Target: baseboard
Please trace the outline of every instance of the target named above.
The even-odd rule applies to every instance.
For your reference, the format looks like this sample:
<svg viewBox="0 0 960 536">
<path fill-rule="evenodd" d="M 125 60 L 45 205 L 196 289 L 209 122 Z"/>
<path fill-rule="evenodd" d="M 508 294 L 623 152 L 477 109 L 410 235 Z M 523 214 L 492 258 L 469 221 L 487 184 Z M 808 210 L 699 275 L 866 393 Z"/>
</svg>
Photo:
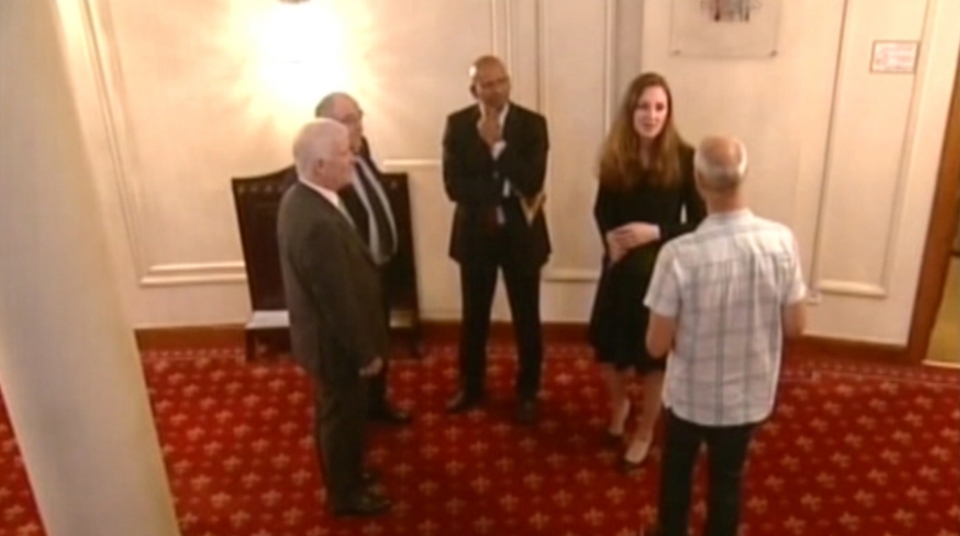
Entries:
<svg viewBox="0 0 960 536">
<path fill-rule="evenodd" d="M 906 347 L 867 341 L 859 341 L 818 336 L 805 336 L 795 340 L 788 341 L 786 345 L 787 356 L 798 355 L 808 358 L 845 362 L 891 364 L 917 366 L 907 358 Z"/>
<path fill-rule="evenodd" d="M 244 324 L 227 324 L 225 325 L 203 326 L 163 327 L 139 328 L 134 330 L 137 346 L 140 351 L 155 351 L 174 350 L 188 348 L 206 348 L 242 346 L 244 342 Z"/>
<path fill-rule="evenodd" d="M 226 324 L 211 326 L 158 327 L 134 329 L 138 348 L 142 351 L 171 350 L 187 348 L 205 348 L 244 345 L 244 324 Z M 587 342 L 587 325 L 579 323 L 545 323 L 543 327 L 545 340 L 554 343 L 578 344 Z M 460 322 L 451 320 L 424 321 L 421 326 L 424 343 L 437 344 L 456 344 L 459 336 Z M 491 325 L 491 341 L 508 342 L 513 340 L 512 323 L 495 321 Z"/>
<path fill-rule="evenodd" d="M 545 340 L 552 343 L 569 344 L 587 343 L 587 324 L 572 322 L 548 322 L 543 324 L 543 332 Z M 460 322 L 455 320 L 425 321 L 422 325 L 425 343 L 439 343 L 452 344 L 458 341 L 460 329 Z M 492 341 L 501 342 L 512 342 L 514 337 L 512 323 L 504 321 L 495 321 L 491 323 L 490 337 Z"/>
<path fill-rule="evenodd" d="M 888 364 L 912 365 L 906 357 L 905 347 L 891 345 L 814 336 L 807 336 L 787 343 L 787 354 L 832 361 L 869 362 Z M 217 348 L 242 346 L 244 342 L 244 326 L 239 324 L 213 326 L 143 328 L 134 330 L 140 351 L 157 351 L 193 348 Z M 543 327 L 545 341 L 551 344 L 587 344 L 587 324 L 574 322 L 546 322 Z M 458 341 L 460 322 L 453 320 L 429 320 L 422 323 L 423 342 L 429 344 L 454 344 Z M 512 323 L 496 320 L 491 326 L 491 341 L 509 343 L 513 341 Z"/>
</svg>

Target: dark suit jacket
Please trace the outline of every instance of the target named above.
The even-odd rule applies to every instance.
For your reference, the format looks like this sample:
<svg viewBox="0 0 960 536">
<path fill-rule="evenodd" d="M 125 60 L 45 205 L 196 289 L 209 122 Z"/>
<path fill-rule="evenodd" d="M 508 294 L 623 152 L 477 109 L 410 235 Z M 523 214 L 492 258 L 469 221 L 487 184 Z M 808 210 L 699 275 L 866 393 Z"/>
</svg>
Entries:
<svg viewBox="0 0 960 536">
<path fill-rule="evenodd" d="M 322 385 L 349 386 L 359 380 L 359 370 L 376 357 L 385 357 L 387 337 L 378 271 L 366 247 L 342 213 L 318 192 L 298 182 L 287 190 L 281 202 L 278 218 L 278 236 L 281 264 L 290 322 L 293 355 L 309 372 L 320 379 Z"/>
<path fill-rule="evenodd" d="M 281 181 L 281 191 L 285 191 L 284 192 L 299 181 L 295 165 L 291 165 L 283 170 L 282 169 L 283 177 Z"/>
<path fill-rule="evenodd" d="M 339 192 L 341 200 L 356 225 L 356 229 L 365 243 L 369 244 L 369 221 L 366 208 L 351 184 Z M 364 138 L 358 155 L 372 171 L 386 194 L 387 188 L 384 183 L 381 171 L 373 160 L 368 141 Z M 295 166 L 291 166 L 285 170 L 281 188 L 285 190 L 298 182 L 298 178 Z M 393 210 L 388 196 L 388 203 L 384 208 L 389 211 Z M 395 243 L 400 239 L 394 236 Z"/>
<path fill-rule="evenodd" d="M 542 209 L 531 223 L 526 222 L 518 195 L 531 199 L 543 190 L 549 146 L 546 119 L 541 115 L 511 102 L 503 127 L 503 138 L 507 145 L 496 160 L 478 132 L 479 106 L 474 105 L 455 112 L 448 117 L 443 138 L 443 174 L 445 190 L 449 198 L 456 203 L 449 253 L 453 259 L 462 262 L 487 254 L 483 249 L 484 238 L 496 224 L 497 208 L 501 209 L 505 219 L 502 229 L 511 255 L 524 266 L 538 269 L 547 261 L 551 248 L 545 219 Z M 509 182 L 513 194 L 508 198 L 503 197 L 503 181 Z"/>
<path fill-rule="evenodd" d="M 356 228 L 364 242 L 369 244 L 370 234 L 368 213 L 366 208 L 352 184 L 340 192 L 344 206 L 356 224 Z M 388 190 L 383 180 L 381 172 L 372 159 L 368 141 L 364 137 L 357 158 L 363 161 L 373 173 L 374 177 L 386 194 Z M 385 209 L 393 214 L 388 197 Z M 398 237 L 394 235 L 394 244 L 398 242 Z M 357 180 L 362 180 L 358 176 Z"/>
</svg>

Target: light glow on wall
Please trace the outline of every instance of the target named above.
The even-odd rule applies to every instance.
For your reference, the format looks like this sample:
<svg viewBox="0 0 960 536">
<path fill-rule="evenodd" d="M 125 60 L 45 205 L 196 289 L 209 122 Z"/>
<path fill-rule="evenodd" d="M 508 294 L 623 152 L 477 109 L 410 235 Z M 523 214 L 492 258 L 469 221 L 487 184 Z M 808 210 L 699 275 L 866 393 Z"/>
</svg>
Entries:
<svg viewBox="0 0 960 536">
<path fill-rule="evenodd" d="M 249 20 L 252 49 L 255 59 L 257 90 L 264 93 L 277 113 L 287 115 L 298 124 L 310 116 L 310 112 L 320 97 L 333 90 L 350 90 L 357 85 L 357 73 L 350 56 L 351 51 L 356 49 L 355 35 L 348 40 L 349 30 L 346 14 L 337 10 L 335 2 L 314 1 L 295 4 L 274 2 Z"/>
</svg>

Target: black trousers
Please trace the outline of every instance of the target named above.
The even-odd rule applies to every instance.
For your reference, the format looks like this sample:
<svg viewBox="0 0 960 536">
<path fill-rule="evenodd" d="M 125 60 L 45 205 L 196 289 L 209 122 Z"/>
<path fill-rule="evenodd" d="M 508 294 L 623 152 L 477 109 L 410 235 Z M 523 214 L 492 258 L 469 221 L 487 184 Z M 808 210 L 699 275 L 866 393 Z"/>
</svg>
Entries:
<svg viewBox="0 0 960 536">
<path fill-rule="evenodd" d="M 356 378 L 316 385 L 315 394 L 315 420 L 314 433 L 328 493 L 329 504 L 335 509 L 351 506 L 365 490 L 362 479 L 363 463 L 365 448 L 365 435 L 367 404 L 367 380 Z"/>
<path fill-rule="evenodd" d="M 661 472 L 659 519 L 659 536 L 687 536 L 693 471 L 701 444 L 706 443 L 709 466 L 709 487 L 708 514 L 704 536 L 735 536 L 739 523 L 741 480 L 748 449 L 756 424 L 725 427 L 712 427 L 700 425 L 681 419 L 668 409 L 665 412 L 665 441 Z"/>
<path fill-rule="evenodd" d="M 540 267 L 531 268 L 516 261 L 509 248 L 503 232 L 486 237 L 481 244 L 473 245 L 483 254 L 476 254 L 460 261 L 460 275 L 463 312 L 459 351 L 459 360 L 462 388 L 468 395 L 481 395 L 484 390 L 487 358 L 486 352 L 489 335 L 491 310 L 497 279 L 498 271 L 502 271 L 508 296 L 519 359 L 519 371 L 516 383 L 516 391 L 519 398 L 525 400 L 535 400 L 540 387 L 543 349 L 539 304 L 540 296 Z"/>
<path fill-rule="evenodd" d="M 382 355 L 383 366 L 380 372 L 369 379 L 369 388 L 368 390 L 369 402 L 368 410 L 372 411 L 376 411 L 386 406 L 387 379 L 389 364 L 389 355 Z M 379 272 L 382 294 L 382 298 L 384 317 L 384 321 L 388 334 L 390 331 L 391 288 L 388 275 L 390 263 L 379 266 Z"/>
</svg>

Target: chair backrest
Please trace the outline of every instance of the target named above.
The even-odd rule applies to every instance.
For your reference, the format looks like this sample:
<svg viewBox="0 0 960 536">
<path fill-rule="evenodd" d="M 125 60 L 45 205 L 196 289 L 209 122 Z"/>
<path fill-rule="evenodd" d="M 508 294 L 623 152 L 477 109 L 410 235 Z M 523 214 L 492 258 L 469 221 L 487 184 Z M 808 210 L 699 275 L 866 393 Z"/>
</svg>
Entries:
<svg viewBox="0 0 960 536">
<path fill-rule="evenodd" d="M 410 312 L 419 316 L 418 289 L 412 228 L 412 213 L 408 177 L 407 173 L 382 173 L 386 193 L 394 215 L 398 237 L 398 250 L 388 269 L 387 276 L 387 284 L 390 289 L 390 299 L 391 310 Z"/>
<path fill-rule="evenodd" d="M 285 310 L 286 304 L 279 259 L 279 253 L 276 227 L 279 204 L 284 192 L 291 182 L 292 166 L 282 170 L 258 177 L 232 179 L 232 189 L 236 208 L 251 305 L 254 311 Z"/>
<path fill-rule="evenodd" d="M 292 166 L 260 177 L 234 178 L 232 183 L 251 304 L 254 311 L 286 310 L 276 230 L 278 210 L 283 193 L 296 180 Z M 385 192 L 393 210 L 398 236 L 398 251 L 387 272 L 391 310 L 409 313 L 419 318 L 418 288 L 412 231 L 412 219 L 408 175 L 404 173 L 384 173 Z"/>
</svg>

